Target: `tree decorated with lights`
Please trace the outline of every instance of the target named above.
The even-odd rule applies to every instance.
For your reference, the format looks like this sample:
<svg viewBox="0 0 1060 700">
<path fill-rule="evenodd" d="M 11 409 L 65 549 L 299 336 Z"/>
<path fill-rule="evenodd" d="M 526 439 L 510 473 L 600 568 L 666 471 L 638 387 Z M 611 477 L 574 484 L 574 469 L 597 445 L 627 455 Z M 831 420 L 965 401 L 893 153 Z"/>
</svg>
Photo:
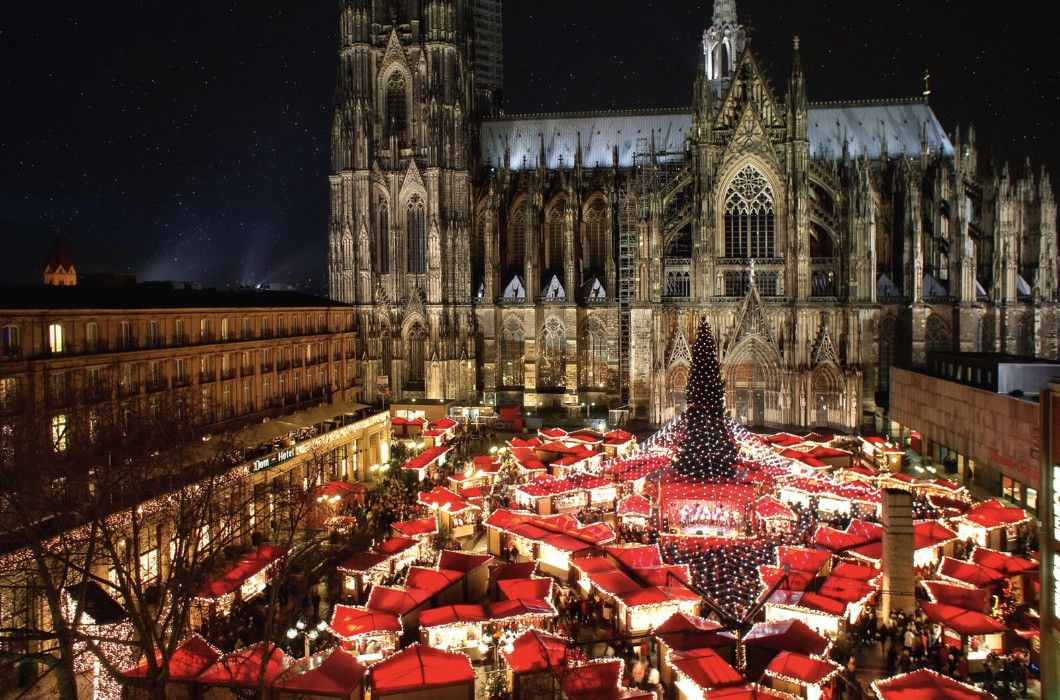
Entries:
<svg viewBox="0 0 1060 700">
<path fill-rule="evenodd" d="M 712 481 L 726 481 L 735 476 L 735 464 L 738 451 L 724 414 L 724 388 L 712 330 L 708 320 L 702 319 L 691 352 L 692 365 L 686 389 L 687 407 L 684 417 L 685 428 L 675 456 L 674 467 L 683 476 Z"/>
</svg>

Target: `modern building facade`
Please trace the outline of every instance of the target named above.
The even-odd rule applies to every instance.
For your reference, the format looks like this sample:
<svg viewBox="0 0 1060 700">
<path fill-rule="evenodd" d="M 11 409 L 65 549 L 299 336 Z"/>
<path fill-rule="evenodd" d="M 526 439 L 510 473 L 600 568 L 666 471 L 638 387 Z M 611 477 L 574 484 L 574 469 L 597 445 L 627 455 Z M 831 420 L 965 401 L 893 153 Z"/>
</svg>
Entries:
<svg viewBox="0 0 1060 700">
<path fill-rule="evenodd" d="M 988 171 L 971 128 L 948 137 L 924 95 L 905 100 L 812 104 L 796 37 L 785 92 L 775 93 L 749 46 L 733 0 L 716 0 L 686 110 L 504 116 L 476 90 L 474 4 L 466 0 L 409 0 L 400 4 L 347 0 L 342 4 L 340 65 L 332 143 L 329 284 L 331 298 L 351 304 L 362 328 L 365 395 L 370 402 L 378 385 L 388 385 L 396 398 L 450 398 L 466 404 L 510 404 L 556 409 L 593 403 L 657 424 L 683 410 L 693 331 L 703 315 L 717 332 L 729 409 L 746 424 L 852 429 L 871 424 L 885 409 L 893 365 L 922 364 L 928 350 L 988 351 L 1056 357 L 1058 340 L 1056 203 L 1047 174 L 1031 169 Z"/>
</svg>

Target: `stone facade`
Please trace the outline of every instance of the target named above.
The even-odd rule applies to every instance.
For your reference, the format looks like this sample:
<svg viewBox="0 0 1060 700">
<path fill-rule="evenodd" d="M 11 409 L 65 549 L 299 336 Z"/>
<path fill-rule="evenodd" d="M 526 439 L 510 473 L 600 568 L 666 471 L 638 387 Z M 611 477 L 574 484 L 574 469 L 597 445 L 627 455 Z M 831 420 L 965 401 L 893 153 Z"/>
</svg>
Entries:
<svg viewBox="0 0 1060 700">
<path fill-rule="evenodd" d="M 466 0 L 421 0 L 384 12 L 380 2 L 345 0 L 341 12 L 340 72 L 333 135 L 329 256 L 330 295 L 357 308 L 368 401 L 383 376 L 397 398 L 442 397 L 472 404 L 520 403 L 547 409 L 595 403 L 657 424 L 680 412 L 689 368 L 687 347 L 702 316 L 717 330 L 729 410 L 747 424 L 854 429 L 872 421 L 890 389 L 890 366 L 922 362 L 928 349 L 992 351 L 1057 356 L 1056 202 L 1046 173 L 984 170 L 972 129 L 949 139 L 924 97 L 886 102 L 810 105 L 796 38 L 785 95 L 775 95 L 748 45 L 733 0 L 718 0 L 704 38 L 690 109 L 684 111 L 512 116 L 493 114 L 493 95 L 474 88 L 474 25 Z"/>
</svg>

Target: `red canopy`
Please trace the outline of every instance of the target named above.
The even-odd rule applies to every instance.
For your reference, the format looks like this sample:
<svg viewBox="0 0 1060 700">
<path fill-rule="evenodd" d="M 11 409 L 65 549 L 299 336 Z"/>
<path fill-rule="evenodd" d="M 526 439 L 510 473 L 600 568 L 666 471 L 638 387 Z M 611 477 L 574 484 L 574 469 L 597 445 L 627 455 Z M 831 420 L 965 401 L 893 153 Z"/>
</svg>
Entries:
<svg viewBox="0 0 1060 700">
<path fill-rule="evenodd" d="M 670 662 L 672 666 L 679 670 L 701 688 L 711 688 L 742 683 L 745 679 L 735 669 L 711 648 L 701 648 L 686 651 L 672 652 L 670 656 Z"/>
<path fill-rule="evenodd" d="M 547 600 L 540 599 L 517 599 L 498 601 L 486 605 L 487 614 L 493 621 L 532 615 L 548 617 L 557 615 L 557 611 Z"/>
<path fill-rule="evenodd" d="M 658 566 L 662 564 L 662 559 L 657 545 L 650 545 L 634 544 L 632 545 L 614 545 L 605 547 L 605 552 L 619 562 L 629 568 Z"/>
<path fill-rule="evenodd" d="M 220 653 L 199 635 L 192 635 L 175 650 L 169 661 L 168 672 L 170 680 L 184 682 L 193 680 L 220 658 Z M 145 678 L 147 674 L 147 664 L 145 660 L 135 667 L 124 673 L 125 676 L 136 678 Z"/>
<path fill-rule="evenodd" d="M 351 654 L 337 647 L 320 666 L 290 678 L 276 682 L 273 687 L 287 692 L 348 698 L 360 685 L 367 671 L 366 667 Z"/>
<path fill-rule="evenodd" d="M 951 541 L 957 537 L 957 533 L 934 520 L 929 520 L 915 523 L 913 529 L 915 550 L 939 545 Z"/>
<path fill-rule="evenodd" d="M 620 697 L 619 680 L 622 668 L 622 660 L 616 660 L 590 662 L 580 665 L 568 667 L 562 677 L 562 688 L 567 697 L 571 700 L 614 700 Z"/>
<path fill-rule="evenodd" d="M 563 667 L 570 642 L 565 638 L 547 634 L 538 630 L 531 628 L 512 641 L 512 652 L 501 652 L 512 671 L 517 674 L 542 671 L 551 668 Z"/>
<path fill-rule="evenodd" d="M 431 569 L 415 566 L 411 566 L 408 571 L 406 579 L 406 587 L 422 590 L 431 595 L 441 592 L 464 577 L 463 572 L 440 569 Z"/>
<path fill-rule="evenodd" d="M 474 684 L 475 675 L 468 656 L 462 653 L 444 651 L 416 643 L 370 666 L 369 674 L 373 697 L 410 691 L 417 691 L 462 684 Z"/>
<path fill-rule="evenodd" d="M 412 537 L 437 533 L 438 529 L 436 517 L 396 522 L 392 524 L 392 528 L 398 532 L 401 536 Z"/>
<path fill-rule="evenodd" d="M 1030 517 L 1022 508 L 1007 506 L 996 499 L 977 504 L 969 509 L 962 517 L 967 520 L 988 529 L 993 529 L 1022 522 Z"/>
<path fill-rule="evenodd" d="M 197 677 L 196 681 L 202 684 L 251 688 L 267 687 L 276 681 L 286 670 L 290 661 L 283 651 L 271 643 L 263 642 L 238 650 L 220 658 Z"/>
<path fill-rule="evenodd" d="M 767 675 L 784 679 L 793 679 L 804 685 L 819 685 L 829 679 L 835 674 L 840 671 L 841 667 L 833 662 L 814 658 L 800 654 L 785 651 L 780 653 L 770 662 L 765 671 Z"/>
<path fill-rule="evenodd" d="M 778 519 L 794 521 L 796 517 L 792 509 L 786 504 L 771 496 L 766 495 L 756 501 L 755 506 L 755 512 L 758 517 L 762 519 Z"/>
<path fill-rule="evenodd" d="M 616 505 L 616 516 L 621 517 L 633 516 L 640 517 L 650 517 L 652 512 L 652 505 L 650 500 L 642 496 L 635 494 L 631 494 L 620 499 Z"/>
<path fill-rule="evenodd" d="M 952 630 L 963 636 L 971 635 L 1001 633 L 1009 629 L 1006 625 L 983 613 L 967 610 L 951 605 L 921 601 L 918 603 L 928 619 Z"/>
<path fill-rule="evenodd" d="M 839 617 L 843 616 L 846 612 L 846 603 L 838 599 L 809 592 L 802 595 L 800 600 L 796 604 L 797 606 L 834 616 Z M 860 597 L 854 600 L 860 600 Z"/>
<path fill-rule="evenodd" d="M 987 692 L 956 681 L 931 670 L 924 669 L 892 678 L 873 682 L 872 686 L 881 700 L 996 700 L 995 696 Z"/>
<path fill-rule="evenodd" d="M 536 561 L 530 561 L 528 562 L 500 563 L 490 568 L 490 573 L 492 581 L 497 581 L 515 578 L 531 578 L 536 567 Z M 584 559 L 580 559 L 575 562 L 582 562 L 587 561 Z"/>
<path fill-rule="evenodd" d="M 393 537 L 376 546 L 375 550 L 379 553 L 391 556 L 399 554 L 419 545 L 419 541 L 406 537 Z"/>
<path fill-rule="evenodd" d="M 664 641 L 672 650 L 687 650 L 696 648 L 726 646 L 735 644 L 737 640 L 717 623 L 703 618 L 683 613 L 675 613 L 658 627 L 653 634 Z"/>
<path fill-rule="evenodd" d="M 782 568 L 786 565 L 790 565 L 793 571 L 801 571 L 816 574 L 830 558 L 830 553 L 826 551 L 797 547 L 782 546 L 777 548 L 778 567 Z"/>
<path fill-rule="evenodd" d="M 329 627 L 336 636 L 347 640 L 360 635 L 388 632 L 400 634 L 403 630 L 400 618 L 394 614 L 365 608 L 336 604 L 334 608 L 332 618 Z"/>
<path fill-rule="evenodd" d="M 468 573 L 489 562 L 493 559 L 489 554 L 449 550 L 442 550 L 439 556 L 438 568 L 465 573 Z"/>
<path fill-rule="evenodd" d="M 261 545 L 257 550 L 233 566 L 209 583 L 200 588 L 196 594 L 198 598 L 218 599 L 235 591 L 248 579 L 269 566 L 287 553 L 287 548 L 282 546 L 266 545 Z"/>
<path fill-rule="evenodd" d="M 792 619 L 769 623 L 757 623 L 744 638 L 745 646 L 779 651 L 791 651 L 811 655 L 821 655 L 826 651 L 829 645 L 828 639 L 824 637 L 799 620 Z"/>
</svg>

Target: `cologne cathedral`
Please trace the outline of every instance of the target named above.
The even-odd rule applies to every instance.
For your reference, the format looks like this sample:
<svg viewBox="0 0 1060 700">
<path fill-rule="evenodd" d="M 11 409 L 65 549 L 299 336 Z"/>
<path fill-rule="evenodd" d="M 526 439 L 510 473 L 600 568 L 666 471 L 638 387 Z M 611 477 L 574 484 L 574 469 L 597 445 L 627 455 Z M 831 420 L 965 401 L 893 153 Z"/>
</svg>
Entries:
<svg viewBox="0 0 1060 700">
<path fill-rule="evenodd" d="M 602 406 L 656 425 L 683 411 L 695 330 L 706 317 L 716 336 L 728 412 L 745 424 L 852 429 L 870 425 L 886 403 L 890 367 L 922 364 L 933 349 L 1058 357 L 1057 204 L 1045 171 L 988 171 L 971 128 L 947 136 L 924 95 L 909 99 L 815 104 L 803 74 L 797 37 L 783 94 L 773 91 L 749 45 L 733 0 L 715 0 L 712 25 L 705 30 L 687 110 L 505 115 L 500 105 L 500 0 L 344 0 L 330 181 L 329 286 L 333 299 L 352 304 L 360 333 L 366 400 L 387 386 L 394 399 L 445 398 L 467 405 L 519 404 L 540 411 Z"/>
</svg>

